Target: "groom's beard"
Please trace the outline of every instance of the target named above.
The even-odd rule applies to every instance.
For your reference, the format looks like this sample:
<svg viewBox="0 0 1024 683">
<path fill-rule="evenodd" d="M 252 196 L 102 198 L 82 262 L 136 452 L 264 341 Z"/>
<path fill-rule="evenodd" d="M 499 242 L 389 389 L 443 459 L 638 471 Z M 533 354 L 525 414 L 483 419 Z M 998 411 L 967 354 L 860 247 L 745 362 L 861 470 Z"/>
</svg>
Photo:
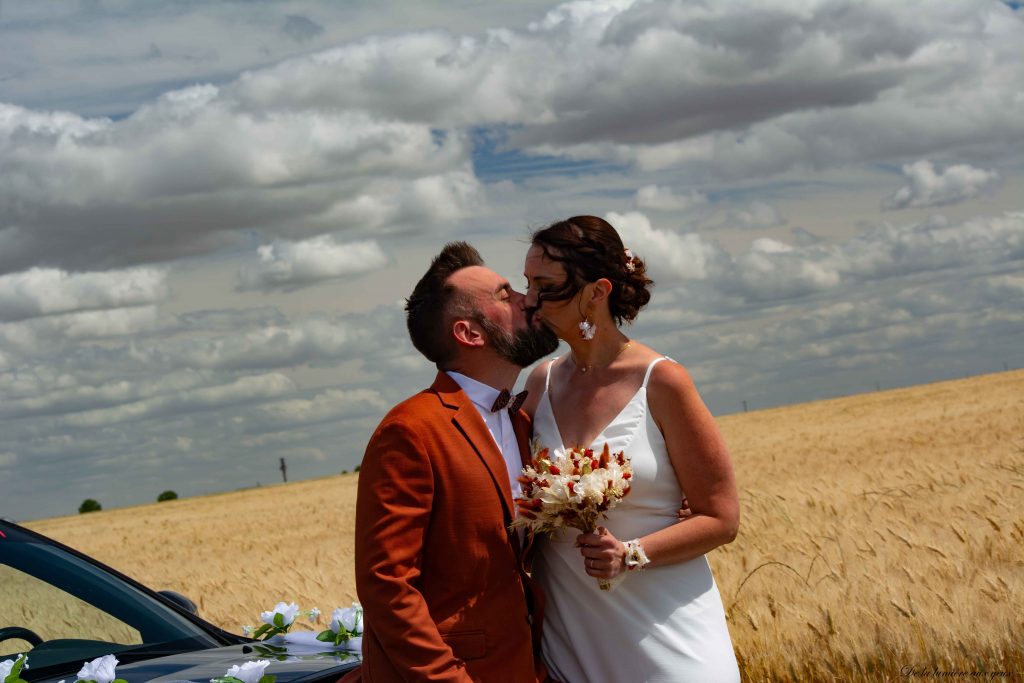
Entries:
<svg viewBox="0 0 1024 683">
<path fill-rule="evenodd" d="M 481 316 L 478 321 L 486 332 L 493 347 L 502 358 L 519 367 L 524 368 L 555 351 L 559 343 L 558 337 L 545 326 L 531 326 L 513 333 L 509 333 L 492 322 Z"/>
</svg>

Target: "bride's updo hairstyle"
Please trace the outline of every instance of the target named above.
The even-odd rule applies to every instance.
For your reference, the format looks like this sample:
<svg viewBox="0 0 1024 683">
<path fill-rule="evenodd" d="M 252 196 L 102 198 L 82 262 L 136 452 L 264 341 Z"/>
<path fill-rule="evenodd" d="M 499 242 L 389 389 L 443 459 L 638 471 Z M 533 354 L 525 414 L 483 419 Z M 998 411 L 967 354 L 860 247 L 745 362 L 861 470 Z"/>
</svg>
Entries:
<svg viewBox="0 0 1024 683">
<path fill-rule="evenodd" d="M 576 216 L 550 225 L 532 233 L 531 244 L 540 248 L 548 259 L 561 263 L 565 269 L 567 278 L 563 285 L 540 291 L 538 298 L 542 301 L 564 301 L 572 298 L 587 284 L 605 277 L 613 284 L 609 298 L 609 310 L 616 323 L 633 322 L 640 310 L 650 299 L 650 291 L 653 281 L 646 276 L 646 266 L 637 256 L 628 254 L 616 230 L 604 219 L 594 216 Z"/>
</svg>

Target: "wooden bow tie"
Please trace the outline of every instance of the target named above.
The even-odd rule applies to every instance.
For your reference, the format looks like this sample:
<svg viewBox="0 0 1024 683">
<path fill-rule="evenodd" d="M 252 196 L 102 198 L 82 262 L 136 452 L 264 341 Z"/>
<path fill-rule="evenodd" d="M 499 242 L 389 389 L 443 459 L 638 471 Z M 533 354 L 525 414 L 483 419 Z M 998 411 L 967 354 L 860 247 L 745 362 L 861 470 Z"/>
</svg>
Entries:
<svg viewBox="0 0 1024 683">
<path fill-rule="evenodd" d="M 495 400 L 491 408 L 492 413 L 507 407 L 510 414 L 516 414 L 522 406 L 526 399 L 528 392 L 525 390 L 513 395 L 507 389 L 503 389 Z"/>
</svg>

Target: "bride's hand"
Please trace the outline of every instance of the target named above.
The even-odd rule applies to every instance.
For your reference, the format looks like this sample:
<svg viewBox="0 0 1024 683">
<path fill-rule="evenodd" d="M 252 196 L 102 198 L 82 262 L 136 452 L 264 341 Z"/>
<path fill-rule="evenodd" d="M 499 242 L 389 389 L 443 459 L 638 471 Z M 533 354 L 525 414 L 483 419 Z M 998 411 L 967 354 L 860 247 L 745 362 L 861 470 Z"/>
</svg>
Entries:
<svg viewBox="0 0 1024 683">
<path fill-rule="evenodd" d="M 592 577 L 610 580 L 621 574 L 625 571 L 625 563 L 626 549 L 624 544 L 615 538 L 613 534 L 604 527 L 600 526 L 592 533 L 580 534 L 576 540 L 576 544 L 579 548 L 583 557 L 587 575 Z"/>
</svg>

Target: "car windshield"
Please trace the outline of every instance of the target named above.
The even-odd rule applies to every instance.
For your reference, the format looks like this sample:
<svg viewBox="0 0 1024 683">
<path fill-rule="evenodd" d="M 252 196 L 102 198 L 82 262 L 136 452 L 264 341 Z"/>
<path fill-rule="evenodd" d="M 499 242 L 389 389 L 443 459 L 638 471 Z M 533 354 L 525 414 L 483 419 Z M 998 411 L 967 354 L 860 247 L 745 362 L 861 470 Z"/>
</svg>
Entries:
<svg viewBox="0 0 1024 683">
<path fill-rule="evenodd" d="M 210 648 L 221 644 L 212 634 L 131 584 L 59 547 L 5 525 L 0 532 L 0 661 L 27 653 L 29 666 L 21 675 L 29 681 L 65 674 L 74 675 L 83 662 L 106 654 L 115 654 L 122 663 L 153 655 Z"/>
</svg>

